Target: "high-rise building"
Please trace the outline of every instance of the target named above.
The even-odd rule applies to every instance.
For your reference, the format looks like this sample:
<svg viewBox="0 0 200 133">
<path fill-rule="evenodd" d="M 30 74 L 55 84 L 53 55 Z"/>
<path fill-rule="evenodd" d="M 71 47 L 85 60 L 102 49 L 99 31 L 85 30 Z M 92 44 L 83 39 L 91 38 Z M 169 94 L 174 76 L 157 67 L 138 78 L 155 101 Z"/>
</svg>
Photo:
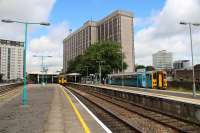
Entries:
<svg viewBox="0 0 200 133">
<path fill-rule="evenodd" d="M 189 69 L 190 67 L 190 61 L 188 60 L 176 60 L 178 61 L 174 61 L 173 64 L 173 69 Z"/>
<path fill-rule="evenodd" d="M 10 80 L 23 79 L 23 42 L 13 41 L 8 40 L 4 40 L 0 39 L 0 73 L 3 74 L 3 80 Z"/>
<path fill-rule="evenodd" d="M 123 11 L 119 10 L 117 10 L 99 21 L 88 21 L 80 28 L 65 38 L 63 42 L 63 71 L 65 72 L 67 71 L 68 63 L 70 60 L 83 53 L 88 47 L 96 42 L 108 40 L 115 41 L 121 44 L 122 48 L 122 51 L 125 55 L 125 59 L 123 60 L 127 63 L 128 67 L 125 71 L 128 72 L 133 72 L 135 67 L 134 49 L 133 30 L 133 14 L 130 12 Z"/>
<path fill-rule="evenodd" d="M 153 65 L 156 70 L 163 70 L 172 69 L 172 53 L 170 52 L 165 51 L 167 50 L 164 50 L 160 51 L 156 52 L 158 53 L 153 54 Z"/>
</svg>

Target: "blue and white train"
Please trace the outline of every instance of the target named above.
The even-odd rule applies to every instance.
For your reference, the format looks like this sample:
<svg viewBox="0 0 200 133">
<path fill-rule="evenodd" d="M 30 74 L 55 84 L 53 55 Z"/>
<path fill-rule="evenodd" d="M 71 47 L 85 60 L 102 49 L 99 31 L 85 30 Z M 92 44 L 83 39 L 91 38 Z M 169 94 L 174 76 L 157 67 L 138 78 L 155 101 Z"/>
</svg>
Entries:
<svg viewBox="0 0 200 133">
<path fill-rule="evenodd" d="M 109 74 L 107 78 L 107 83 L 111 85 L 118 85 L 131 86 L 136 87 L 149 88 L 166 89 L 167 87 L 167 75 L 165 71 L 149 71 L 147 72 L 139 72 L 133 73 Z"/>
</svg>

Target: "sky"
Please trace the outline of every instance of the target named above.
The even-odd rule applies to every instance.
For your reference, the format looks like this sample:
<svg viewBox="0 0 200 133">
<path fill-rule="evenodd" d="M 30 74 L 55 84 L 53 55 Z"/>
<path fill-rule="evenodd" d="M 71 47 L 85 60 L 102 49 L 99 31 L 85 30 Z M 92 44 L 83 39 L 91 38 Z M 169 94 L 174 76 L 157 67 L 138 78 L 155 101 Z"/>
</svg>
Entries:
<svg viewBox="0 0 200 133">
<path fill-rule="evenodd" d="M 50 72 L 55 72 L 62 69 L 63 47 L 62 41 L 69 33 L 69 29 L 75 30 L 81 26 L 88 20 L 98 20 L 106 16 L 112 12 L 118 9 L 134 12 L 134 36 L 135 56 L 136 64 L 152 65 L 152 54 L 163 49 L 173 53 L 173 60 L 186 59 L 191 59 L 190 49 L 189 30 L 188 26 L 180 25 L 179 21 L 194 22 L 200 22 L 200 0 L 174 0 L 0 0 L 0 19 L 11 19 L 32 22 L 49 22 L 52 24 L 48 27 L 37 25 L 30 25 L 28 28 L 28 50 L 27 55 L 28 72 L 39 72 L 41 69 L 41 59 L 39 58 L 33 57 L 33 55 L 49 55 L 53 58 L 47 58 L 43 61 L 48 67 Z M 18 24 L 7 24 L 0 22 L 0 38 L 3 39 L 24 41 L 24 25 Z M 194 50 L 194 63 L 200 63 L 200 27 L 196 27 L 192 27 Z"/>
</svg>

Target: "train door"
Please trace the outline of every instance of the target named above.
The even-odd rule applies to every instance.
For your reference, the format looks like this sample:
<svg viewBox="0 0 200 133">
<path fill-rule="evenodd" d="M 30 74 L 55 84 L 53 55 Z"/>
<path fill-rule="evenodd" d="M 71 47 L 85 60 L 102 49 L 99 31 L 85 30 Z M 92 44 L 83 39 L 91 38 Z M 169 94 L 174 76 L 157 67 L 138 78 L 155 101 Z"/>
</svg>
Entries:
<svg viewBox="0 0 200 133">
<path fill-rule="evenodd" d="M 146 74 L 144 73 L 142 73 L 142 87 L 146 88 Z"/>
<path fill-rule="evenodd" d="M 138 73 L 137 76 L 137 87 L 142 87 L 142 75 Z"/>
<path fill-rule="evenodd" d="M 146 76 L 146 85 L 148 88 L 152 88 L 152 73 L 147 73 Z"/>
<path fill-rule="evenodd" d="M 163 73 L 163 88 L 166 89 L 167 87 L 167 75 L 164 71 Z"/>
<path fill-rule="evenodd" d="M 158 71 L 158 80 L 157 78 L 158 82 L 158 88 L 161 89 L 166 89 L 167 87 L 167 76 L 166 72 L 162 71 Z"/>
<path fill-rule="evenodd" d="M 154 90 L 157 86 L 157 73 L 156 72 L 152 72 L 152 87 Z"/>
<path fill-rule="evenodd" d="M 158 72 L 158 88 L 163 88 L 163 74 L 160 72 Z"/>
</svg>

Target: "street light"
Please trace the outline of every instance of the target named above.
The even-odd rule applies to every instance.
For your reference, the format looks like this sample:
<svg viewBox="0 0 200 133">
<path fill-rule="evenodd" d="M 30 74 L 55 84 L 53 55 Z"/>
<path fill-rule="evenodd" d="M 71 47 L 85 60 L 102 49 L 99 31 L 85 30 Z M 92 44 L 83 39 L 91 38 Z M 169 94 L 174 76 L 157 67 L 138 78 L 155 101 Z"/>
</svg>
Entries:
<svg viewBox="0 0 200 133">
<path fill-rule="evenodd" d="M 89 66 L 84 66 L 87 70 L 87 79 L 88 77 L 88 70 Z"/>
<path fill-rule="evenodd" d="M 28 25 L 35 24 L 35 25 L 37 24 L 41 25 L 48 26 L 51 24 L 46 22 L 35 23 L 29 22 L 19 21 L 7 19 L 8 20 L 3 19 L 5 20 L 1 20 L 2 22 L 7 23 L 17 23 L 24 24 L 25 26 L 25 33 L 24 44 L 24 48 L 23 50 L 24 54 L 24 58 L 23 56 L 24 60 L 24 64 L 23 62 L 24 67 L 22 68 L 24 68 L 23 72 L 24 84 L 23 92 L 22 101 L 22 105 L 26 105 L 27 103 L 27 86 L 26 82 L 27 84 L 26 77 L 26 57 L 27 41 L 27 35 Z"/>
<path fill-rule="evenodd" d="M 121 52 L 122 56 L 121 54 L 122 58 L 122 87 L 124 87 L 124 74 L 123 76 L 124 72 L 124 63 L 123 59 L 124 61 L 123 49 L 121 47 Z"/>
<path fill-rule="evenodd" d="M 38 56 L 39 55 L 33 55 L 33 57 L 37 57 L 41 58 L 41 72 L 44 73 L 45 71 L 44 62 L 44 58 L 51 58 L 53 56 L 46 56 L 42 55 Z M 44 82 L 44 75 L 42 75 L 42 85 Z"/>
<path fill-rule="evenodd" d="M 45 81 L 47 85 L 47 81 L 48 76 L 47 75 L 48 67 L 47 66 L 43 68 L 45 69 L 42 71 L 44 71 L 46 75 L 45 74 L 45 79 L 46 81 Z"/>
<path fill-rule="evenodd" d="M 196 26 L 200 26 L 200 23 L 196 23 L 186 22 L 180 22 L 181 25 L 189 25 L 190 36 L 191 48 L 191 57 L 192 55 L 191 59 L 192 57 L 192 62 L 193 76 L 193 97 L 197 96 L 196 95 L 196 91 L 195 80 L 195 72 L 194 68 L 193 55 L 193 49 L 192 38 L 192 34 L 191 25 Z"/>
<path fill-rule="evenodd" d="M 101 71 L 101 63 L 104 63 L 106 61 L 97 61 L 95 62 L 99 63 L 99 81 L 101 84 L 101 74 L 102 76 Z"/>
</svg>

